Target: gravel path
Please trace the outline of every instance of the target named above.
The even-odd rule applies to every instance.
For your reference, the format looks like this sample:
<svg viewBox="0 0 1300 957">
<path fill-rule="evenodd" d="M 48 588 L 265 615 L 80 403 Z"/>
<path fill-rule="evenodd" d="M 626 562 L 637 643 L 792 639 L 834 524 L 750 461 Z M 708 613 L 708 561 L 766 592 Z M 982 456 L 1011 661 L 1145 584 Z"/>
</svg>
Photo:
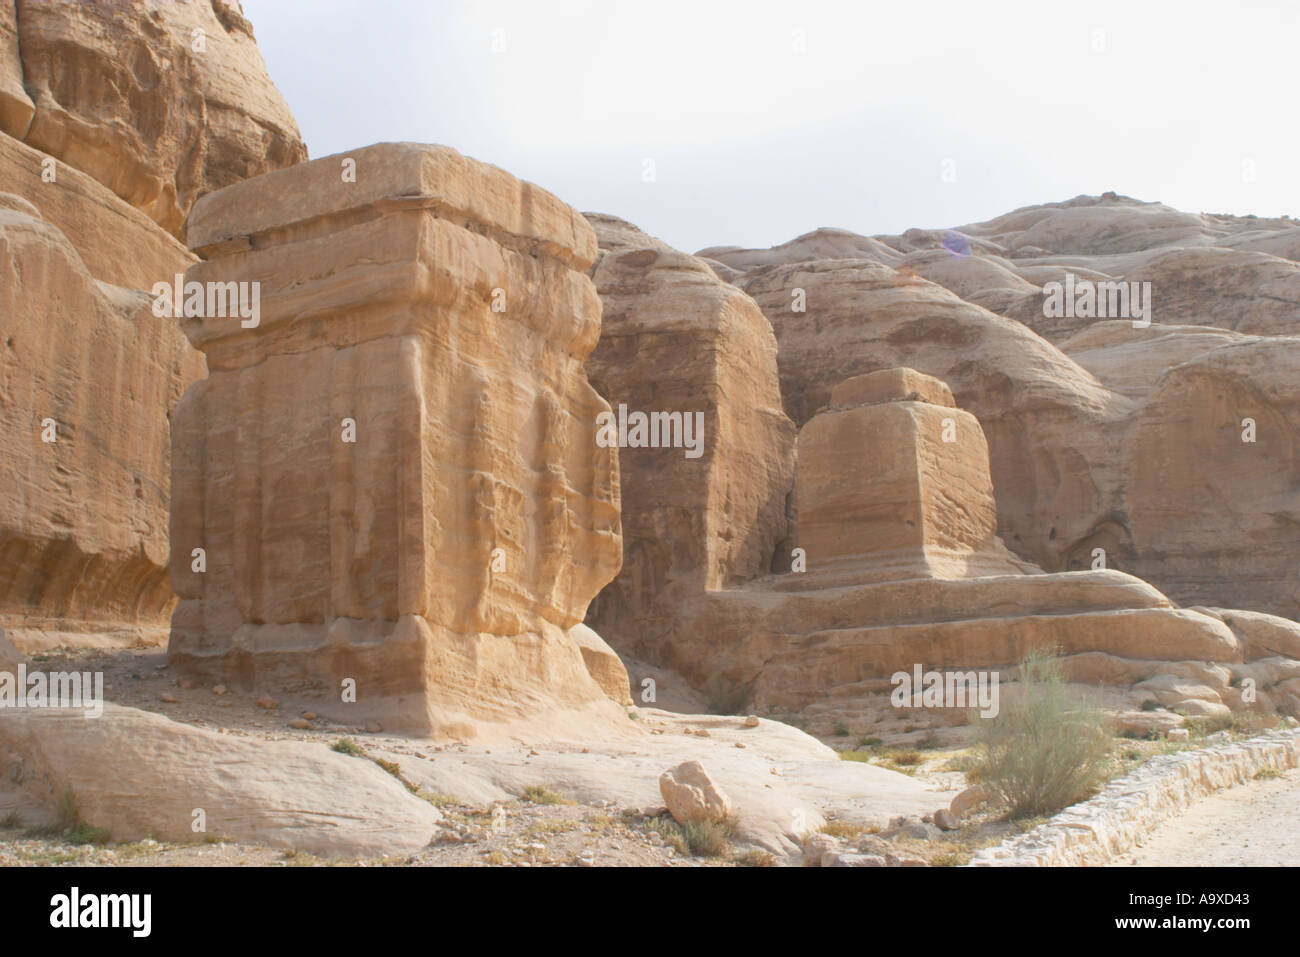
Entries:
<svg viewBox="0 0 1300 957">
<path fill-rule="evenodd" d="M 1184 814 L 1161 823 L 1142 844 L 1115 861 L 1115 865 L 1161 866 L 1300 866 L 1300 769 L 1292 769 L 1279 778 L 1262 780 L 1214 794 L 1195 802 Z"/>
</svg>

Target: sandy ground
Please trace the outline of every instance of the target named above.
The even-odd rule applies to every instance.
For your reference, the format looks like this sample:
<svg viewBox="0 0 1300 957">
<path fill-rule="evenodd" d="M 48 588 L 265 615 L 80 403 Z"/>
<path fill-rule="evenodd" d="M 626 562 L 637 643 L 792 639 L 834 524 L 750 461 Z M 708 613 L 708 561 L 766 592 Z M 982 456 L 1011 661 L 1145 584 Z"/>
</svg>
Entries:
<svg viewBox="0 0 1300 957">
<path fill-rule="evenodd" d="M 1300 866 L 1300 769 L 1294 769 L 1277 778 L 1263 779 L 1209 796 L 1196 802 L 1183 814 L 1160 824 L 1143 844 L 1119 858 L 1115 865 L 1160 866 Z"/>
</svg>

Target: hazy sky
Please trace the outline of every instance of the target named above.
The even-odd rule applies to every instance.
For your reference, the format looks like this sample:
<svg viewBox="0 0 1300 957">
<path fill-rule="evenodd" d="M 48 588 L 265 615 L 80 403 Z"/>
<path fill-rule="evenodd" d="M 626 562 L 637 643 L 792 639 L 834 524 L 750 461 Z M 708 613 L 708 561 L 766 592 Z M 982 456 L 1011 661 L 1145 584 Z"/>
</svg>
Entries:
<svg viewBox="0 0 1300 957">
<path fill-rule="evenodd" d="M 1196 2 L 978 2 L 755 0 L 243 0 L 271 76 L 290 103 L 313 158 L 389 139 L 442 143 L 540 184 L 581 210 L 616 214 L 688 252 L 711 245 L 769 246 L 820 226 L 838 226 L 866 234 L 959 225 L 1028 205 L 1111 190 L 1193 211 L 1300 215 L 1300 109 L 1300 0 Z"/>
</svg>

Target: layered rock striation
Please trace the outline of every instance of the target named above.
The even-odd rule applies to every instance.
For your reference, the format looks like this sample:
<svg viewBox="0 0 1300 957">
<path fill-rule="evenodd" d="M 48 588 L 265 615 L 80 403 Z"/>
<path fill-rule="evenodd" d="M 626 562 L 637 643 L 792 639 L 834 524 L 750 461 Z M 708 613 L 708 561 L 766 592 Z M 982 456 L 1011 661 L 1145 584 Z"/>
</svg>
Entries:
<svg viewBox="0 0 1300 957">
<path fill-rule="evenodd" d="M 599 336 L 601 304 L 585 271 L 597 254 L 594 234 L 583 218 L 545 191 L 444 147 L 381 144 L 249 180 L 200 200 L 187 227 L 189 246 L 206 258 L 186 273 L 187 283 L 259 284 L 261 313 L 255 326 L 240 318 L 185 318 L 185 332 L 207 357 L 210 375 L 188 391 L 176 410 L 171 532 L 173 585 L 182 599 L 173 617 L 170 658 L 174 667 L 262 690 L 324 689 L 345 710 L 416 732 L 473 736 L 475 726 L 614 707 L 588 671 L 570 630 L 581 623 L 590 599 L 617 574 L 621 560 L 617 458 L 596 442 L 597 419 L 609 407 L 588 383 L 582 364 Z M 203 549 L 206 567 L 196 571 L 192 550 Z"/>
</svg>

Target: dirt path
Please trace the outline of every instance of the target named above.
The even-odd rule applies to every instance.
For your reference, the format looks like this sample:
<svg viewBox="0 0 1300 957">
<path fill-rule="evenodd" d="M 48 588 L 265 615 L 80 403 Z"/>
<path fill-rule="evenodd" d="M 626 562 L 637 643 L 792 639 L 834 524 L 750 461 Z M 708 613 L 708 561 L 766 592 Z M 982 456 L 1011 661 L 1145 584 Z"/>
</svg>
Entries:
<svg viewBox="0 0 1300 957">
<path fill-rule="evenodd" d="M 1143 843 L 1114 862 L 1118 865 L 1159 866 L 1300 866 L 1300 829 L 1295 825 L 1300 816 L 1300 770 L 1290 770 L 1278 778 L 1261 780 L 1214 794 L 1194 803 L 1186 812 L 1159 825 Z"/>
</svg>

